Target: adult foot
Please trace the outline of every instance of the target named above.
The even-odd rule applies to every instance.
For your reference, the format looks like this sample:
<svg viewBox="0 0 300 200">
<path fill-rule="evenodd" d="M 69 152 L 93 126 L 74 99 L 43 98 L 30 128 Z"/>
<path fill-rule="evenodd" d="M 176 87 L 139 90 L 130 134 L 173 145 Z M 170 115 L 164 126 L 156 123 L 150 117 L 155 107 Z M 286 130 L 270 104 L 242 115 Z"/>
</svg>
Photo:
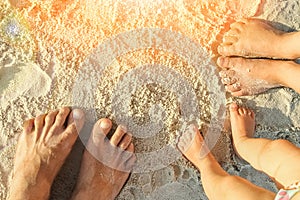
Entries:
<svg viewBox="0 0 300 200">
<path fill-rule="evenodd" d="M 84 123 L 84 115 L 83 111 L 76 109 L 71 112 L 69 108 L 64 108 L 42 115 L 25 122 L 23 131 L 19 139 L 16 151 L 15 160 L 8 199 L 15 200 L 21 200 L 26 199 L 30 200 L 43 199 L 48 199 L 50 188 L 54 179 L 72 148 Z"/>
<path fill-rule="evenodd" d="M 252 110 L 241 107 L 239 107 L 236 103 L 232 103 L 230 106 L 230 116 L 232 133 L 234 145 L 236 147 L 238 147 L 239 143 L 245 139 L 253 137 L 255 128 L 255 115 L 253 111 Z"/>
<path fill-rule="evenodd" d="M 279 58 L 291 59 L 295 59 L 300 57 L 300 49 L 298 45 L 300 41 L 300 33 L 298 32 L 287 33 L 276 29 L 269 25 L 266 21 L 258 19 L 244 19 L 240 21 L 231 24 L 231 29 L 224 35 L 223 39 L 223 43 L 218 47 L 218 51 L 220 55 L 227 56 L 256 57 Z"/>
<path fill-rule="evenodd" d="M 284 74 L 293 68 L 297 68 L 297 64 L 291 61 L 285 61 L 262 59 L 247 59 L 243 58 L 223 57 L 219 57 L 217 61 L 218 65 L 224 69 L 220 73 L 221 79 L 227 91 L 231 93 L 234 96 L 240 96 L 258 94 L 272 88 L 288 85 L 288 84 L 285 80 Z"/>
<path fill-rule="evenodd" d="M 110 140 L 106 137 L 112 126 L 111 120 L 106 119 L 100 119 L 94 126 L 93 130 L 84 153 L 78 181 L 72 199 L 108 200 L 113 199 L 117 196 L 128 178 L 135 162 L 134 147 L 132 141 L 132 137 L 127 131 L 126 127 L 120 125 L 112 136 Z"/>
</svg>

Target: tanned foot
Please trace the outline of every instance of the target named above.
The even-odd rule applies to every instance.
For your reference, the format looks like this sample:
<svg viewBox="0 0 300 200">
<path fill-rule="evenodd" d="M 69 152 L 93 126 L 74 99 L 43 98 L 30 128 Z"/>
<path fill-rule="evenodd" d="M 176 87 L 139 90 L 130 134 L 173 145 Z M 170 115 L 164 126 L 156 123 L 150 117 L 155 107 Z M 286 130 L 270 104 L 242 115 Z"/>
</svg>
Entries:
<svg viewBox="0 0 300 200">
<path fill-rule="evenodd" d="M 45 114 L 25 122 L 23 131 L 19 139 L 16 151 L 15 160 L 8 199 L 11 200 L 37 200 L 48 199 L 52 183 L 57 174 L 71 150 L 73 145 L 78 137 L 78 133 L 84 125 L 84 113 L 80 110 L 76 109 L 71 112 L 69 108 L 62 108 L 62 109 Z"/>
<path fill-rule="evenodd" d="M 120 125 L 112 136 L 110 140 L 106 137 L 112 126 L 111 120 L 106 119 L 100 119 L 94 126 L 93 130 L 87 145 L 87 149 L 84 153 L 78 182 L 72 198 L 78 200 L 84 199 L 95 200 L 113 200 L 119 193 L 127 180 L 135 162 L 134 147 L 132 141 L 132 137 L 127 131 L 126 127 Z"/>
<path fill-rule="evenodd" d="M 274 28 L 265 21 L 258 19 L 243 19 L 242 21 L 236 22 L 231 25 L 231 29 L 223 36 L 223 42 L 218 48 L 219 55 L 226 56 L 256 57 L 273 58 L 295 59 L 300 57 L 300 50 L 298 44 L 300 41 L 300 36 L 298 32 L 288 33 L 283 32 L 278 30 Z"/>
<path fill-rule="evenodd" d="M 226 90 L 234 96 L 241 96 L 258 94 L 264 92 L 269 89 L 282 86 L 289 86 L 284 80 L 288 77 L 284 77 L 284 73 L 289 71 L 290 69 L 297 68 L 297 64 L 291 61 L 285 61 L 262 59 L 247 59 L 243 58 L 223 57 L 219 57 L 217 62 L 219 66 L 223 68 L 220 74 L 222 81 L 225 86 Z"/>
</svg>

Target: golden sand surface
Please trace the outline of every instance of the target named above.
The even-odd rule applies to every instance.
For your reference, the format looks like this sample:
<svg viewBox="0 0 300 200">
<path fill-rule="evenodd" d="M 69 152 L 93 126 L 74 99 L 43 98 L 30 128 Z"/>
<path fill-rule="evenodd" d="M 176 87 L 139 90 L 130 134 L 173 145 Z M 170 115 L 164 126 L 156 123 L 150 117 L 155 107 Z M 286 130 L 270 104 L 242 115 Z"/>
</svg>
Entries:
<svg viewBox="0 0 300 200">
<path fill-rule="evenodd" d="M 178 0 L 111 0 L 105 1 L 85 0 L 5 0 L 0 3 L 0 50 L 1 54 L 0 63 L 0 94 L 6 94 L 5 101 L 1 99 L 0 114 L 1 119 L 0 126 L 0 199 L 5 199 L 8 187 L 8 176 L 11 171 L 15 145 L 18 134 L 21 130 L 23 120 L 62 106 L 78 106 L 88 109 L 88 105 L 78 103 L 73 99 L 74 87 L 78 73 L 84 66 L 89 66 L 87 60 L 97 54 L 94 49 L 109 39 L 130 31 L 141 30 L 145 28 L 152 28 L 166 30 L 178 33 L 200 45 L 207 54 L 203 55 L 203 64 L 216 68 L 213 61 L 217 54 L 216 49 L 222 38 L 232 22 L 241 17 L 250 17 L 262 14 L 262 1 L 258 0 L 252 1 L 208 0 L 200 1 Z M 184 80 L 188 80 L 196 94 L 197 104 L 200 116 L 194 120 L 201 127 L 210 123 L 213 108 L 209 104 L 211 100 L 209 85 L 203 81 L 204 77 L 196 76 L 195 67 L 190 65 L 187 59 L 160 49 L 148 48 L 125 53 L 114 59 L 101 75 L 105 77 L 102 82 L 97 79 L 97 73 L 88 74 L 92 82 L 97 80 L 95 94 L 95 108 L 97 117 L 108 117 L 118 122 L 117 115 L 113 111 L 111 96 L 112 98 L 117 83 L 124 79 L 123 75 L 142 65 L 162 65 L 180 74 Z M 118 199 L 207 199 L 202 189 L 199 174 L 183 157 L 162 168 L 144 173 L 133 173 Z M 131 96 L 129 113 L 137 124 L 142 124 L 150 121 L 149 107 L 156 104 L 165 109 L 165 129 L 155 136 L 145 140 L 138 138 L 133 139 L 138 152 L 150 152 L 161 148 L 168 144 L 175 143 L 181 108 L 177 94 L 157 84 L 140 85 L 136 82 L 133 86 L 137 89 Z M 80 144 L 78 144 L 55 182 L 50 199 L 67 199 L 73 189 L 80 162 Z M 248 166 L 242 166 L 233 161 L 230 139 L 226 133 L 221 133 L 218 145 L 213 149 L 219 161 L 226 164 L 228 169 L 236 173 L 258 176 L 260 183 L 269 188 L 274 189 L 272 182 L 263 176 L 256 173 Z M 260 96 L 255 105 L 262 106 L 271 95 L 286 102 L 294 98 L 295 94 L 281 89 L 278 93 L 267 94 L 267 97 Z M 286 120 L 278 119 L 281 123 L 270 132 L 298 127 L 296 117 L 291 113 Z M 291 2 L 279 2 L 275 10 L 279 10 L 276 14 L 269 16 L 274 17 L 287 6 L 296 4 Z M 261 124 L 260 131 L 271 126 L 268 121 Z M 282 109 L 286 108 L 281 104 L 272 100 L 270 108 L 277 104 Z M 11 31 L 7 31 L 13 22 L 18 25 Z M 149 42 L 145 34 L 141 41 Z M 190 51 L 190 44 L 186 44 L 186 52 Z M 296 100 L 295 111 L 299 108 Z M 21 66 L 14 71 L 13 66 Z M 99 64 L 103 60 L 98 60 L 95 65 Z M 16 93 L 10 92 L 13 87 Z M 290 7 L 291 12 L 296 8 Z M 249 105 L 255 100 L 254 96 Z M 161 36 L 162 41 L 166 38 Z M 233 170 L 239 168 L 238 172 Z M 263 118 L 258 114 L 259 119 Z M 30 79 L 32 83 L 28 85 Z M 216 84 L 216 88 L 221 87 Z"/>
</svg>

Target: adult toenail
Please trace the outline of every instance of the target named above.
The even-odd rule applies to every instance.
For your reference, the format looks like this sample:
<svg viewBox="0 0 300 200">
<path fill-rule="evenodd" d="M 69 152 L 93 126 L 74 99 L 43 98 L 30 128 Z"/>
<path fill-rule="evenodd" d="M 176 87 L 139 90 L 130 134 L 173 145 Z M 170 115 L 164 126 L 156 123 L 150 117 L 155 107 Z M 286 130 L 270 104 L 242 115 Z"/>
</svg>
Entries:
<svg viewBox="0 0 300 200">
<path fill-rule="evenodd" d="M 73 109 L 73 117 L 75 120 L 79 120 L 83 118 L 84 114 L 82 112 L 75 109 L 74 111 Z"/>
<path fill-rule="evenodd" d="M 110 128 L 110 122 L 109 124 L 106 120 L 102 120 L 104 121 L 101 121 L 100 126 L 101 128 L 106 129 Z"/>
<path fill-rule="evenodd" d="M 124 125 L 120 125 L 120 129 L 121 128 L 123 132 L 127 133 L 127 127 Z"/>
<path fill-rule="evenodd" d="M 236 88 L 240 87 L 240 84 L 238 83 L 234 83 L 233 86 L 233 88 L 238 89 Z"/>
</svg>

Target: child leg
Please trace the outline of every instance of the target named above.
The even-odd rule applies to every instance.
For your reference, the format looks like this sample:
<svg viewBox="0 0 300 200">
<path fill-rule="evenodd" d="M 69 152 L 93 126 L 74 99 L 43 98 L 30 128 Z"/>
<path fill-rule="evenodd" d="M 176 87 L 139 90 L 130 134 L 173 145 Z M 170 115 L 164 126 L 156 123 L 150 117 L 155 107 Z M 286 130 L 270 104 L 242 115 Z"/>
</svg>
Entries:
<svg viewBox="0 0 300 200">
<path fill-rule="evenodd" d="M 300 165 L 299 167 L 300 159 L 300 149 L 286 140 L 272 140 L 260 138 L 252 138 L 254 131 L 255 120 L 253 111 L 244 108 L 240 108 L 235 104 L 230 105 L 230 113 L 232 128 L 232 133 L 233 137 L 234 145 L 238 153 L 255 168 L 259 170 L 263 171 L 272 177 L 286 187 L 295 182 L 300 180 Z"/>
<path fill-rule="evenodd" d="M 240 177 L 236 176 L 232 176 L 223 170 L 212 154 L 209 152 L 206 156 L 202 157 L 200 155 L 201 149 L 206 147 L 203 143 L 203 139 L 196 127 L 192 127 L 190 130 L 185 133 L 180 139 L 178 146 L 180 150 L 185 156 L 188 159 L 200 170 L 202 183 L 203 183 L 204 189 L 209 199 L 215 200 L 224 199 L 222 200 L 231 199 L 255 200 L 256 198 L 270 200 L 275 198 L 275 194 L 269 191 L 259 187 Z"/>
</svg>

